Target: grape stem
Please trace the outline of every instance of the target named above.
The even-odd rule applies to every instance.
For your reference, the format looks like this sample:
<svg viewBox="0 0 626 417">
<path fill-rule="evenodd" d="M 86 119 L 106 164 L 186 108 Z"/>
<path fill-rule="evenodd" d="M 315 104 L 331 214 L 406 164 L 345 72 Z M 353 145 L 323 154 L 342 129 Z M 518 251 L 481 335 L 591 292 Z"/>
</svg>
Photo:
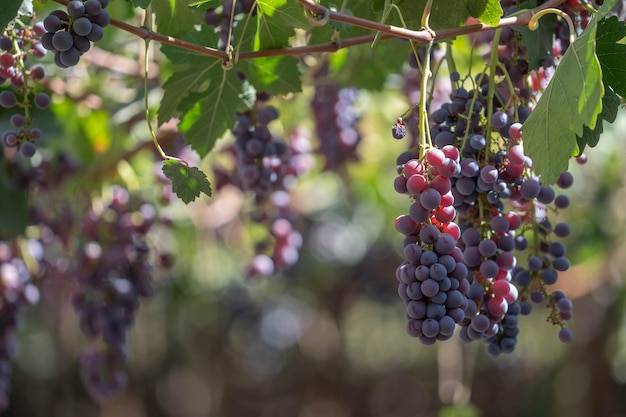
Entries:
<svg viewBox="0 0 626 417">
<path fill-rule="evenodd" d="M 431 71 L 431 54 L 432 48 L 436 34 L 429 26 L 429 20 L 432 4 L 432 0 L 428 0 L 423 13 L 421 21 L 423 30 L 431 35 L 432 39 L 427 45 L 422 68 L 422 75 L 420 93 L 419 116 L 420 149 L 419 152 L 420 159 L 424 157 L 425 151 L 428 146 L 429 149 L 432 145 L 430 136 L 430 132 L 428 124 L 428 115 L 426 106 L 427 102 L 428 88 L 428 81 L 432 74 Z"/>
<path fill-rule="evenodd" d="M 569 15 L 565 12 L 561 10 L 554 8 L 546 8 L 534 14 L 530 20 L 527 25 L 529 29 L 534 31 L 538 29 L 538 20 L 543 16 L 551 13 L 556 14 L 562 18 L 567 22 L 570 34 L 569 39 L 570 44 L 573 44 L 575 41 L 575 29 L 572 20 Z"/>
<path fill-rule="evenodd" d="M 148 83 L 149 77 L 149 54 L 150 38 L 145 39 L 144 58 L 144 108 L 146 121 L 151 138 L 161 158 L 165 160 L 173 160 L 183 164 L 188 168 L 189 166 L 188 162 L 182 159 L 172 156 L 166 154 L 159 143 L 153 128 L 150 115 L 150 109 L 148 99 L 149 87 Z M 152 21 L 152 14 L 150 6 L 147 6 L 145 13 L 144 23 L 147 28 L 151 27 Z"/>
<path fill-rule="evenodd" d="M 530 9 L 518 15 L 503 18 L 496 27 L 479 23 L 455 28 L 438 30 L 434 38 L 428 31 L 422 30 L 418 31 L 387 25 L 339 12 L 334 12 L 311 0 L 297 0 L 307 10 L 317 15 L 323 16 L 328 15 L 329 20 L 340 22 L 382 33 L 380 40 L 395 38 L 412 40 L 420 44 L 427 44 L 432 41 L 440 41 L 468 34 L 494 30 L 496 28 L 519 26 L 526 26 L 534 15 L 544 9 L 557 7 L 567 0 L 551 0 L 534 9 Z M 279 56 L 297 56 L 322 52 L 335 52 L 340 49 L 357 45 L 370 43 L 374 40 L 376 35 L 372 34 L 342 40 L 341 45 L 334 42 L 305 46 L 256 51 L 246 51 L 238 54 L 238 59 L 243 60 L 266 57 Z M 226 61 L 228 57 L 227 52 L 185 41 L 180 39 L 155 32 L 145 27 L 138 27 L 115 19 L 111 19 L 110 25 L 146 40 L 152 40 L 203 55 L 221 59 Z M 67 5 L 70 0 L 52 0 L 58 4 Z"/>
</svg>

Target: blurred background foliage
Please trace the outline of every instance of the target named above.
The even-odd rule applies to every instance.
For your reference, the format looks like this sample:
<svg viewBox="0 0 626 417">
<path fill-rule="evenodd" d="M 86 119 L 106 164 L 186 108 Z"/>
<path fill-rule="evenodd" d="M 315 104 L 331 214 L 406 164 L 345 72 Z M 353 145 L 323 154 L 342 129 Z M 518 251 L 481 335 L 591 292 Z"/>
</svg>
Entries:
<svg viewBox="0 0 626 417">
<path fill-rule="evenodd" d="M 494 359 L 487 357 L 482 344 L 465 345 L 455 339 L 436 346 L 423 346 L 404 332 L 404 306 L 396 292 L 395 270 L 401 259 L 401 237 L 393 228 L 393 219 L 407 210 L 409 202 L 393 190 L 396 156 L 406 149 L 407 142 L 392 140 L 388 127 L 409 105 L 403 90 L 405 77 L 391 74 L 381 92 L 359 91 L 358 107 L 361 114 L 359 160 L 340 173 L 320 172 L 323 161 L 290 192 L 301 217 L 295 225 L 305 238 L 297 265 L 278 277 L 250 280 L 243 278 L 258 230 L 248 221 L 254 202 L 230 186 L 187 206 L 176 200 L 162 205 L 163 185 L 154 180 L 160 168 L 143 117 L 142 66 L 144 42 L 112 27 L 105 28 L 105 40 L 83 57 L 79 66 L 61 71 L 46 57 L 46 88 L 53 92 L 53 110 L 35 114 L 45 134 L 34 163 L 64 154 L 79 166 L 79 172 L 54 190 L 33 194 L 32 199 L 60 215 L 66 203 L 78 214 L 92 199 L 106 196 L 111 185 L 120 184 L 158 206 L 159 213 L 171 219 L 171 226 L 155 228 L 149 237 L 151 245 L 174 253 L 174 268 L 154 271 L 155 297 L 142 303 L 130 336 L 130 381 L 127 393 L 101 405 L 90 400 L 79 379 L 76 356 L 93 342 L 82 336 L 69 297 L 73 284 L 70 276 L 41 282 L 44 297 L 40 305 L 27 311 L 20 329 L 14 372 L 13 400 L 7 416 L 198 417 L 377 417 L 626 416 L 626 320 L 624 300 L 626 190 L 623 151 L 626 117 L 622 111 L 616 123 L 606 128 L 599 147 L 588 150 L 589 162 L 581 166 L 571 163 L 577 183 L 568 192 L 573 204 L 558 217 L 573 224 L 573 233 L 566 242 L 574 266 L 560 277 L 558 285 L 575 301 L 574 342 L 562 346 L 540 307 L 521 320 L 518 347 L 513 354 Z M 281 110 L 281 119 L 269 125 L 274 135 L 285 137 L 296 129 L 309 133 L 315 147 L 310 109 L 311 87 L 298 96 L 276 97 L 271 102 Z M 157 45 L 153 45 L 150 103 L 158 106 L 161 84 L 170 70 Z M 165 150 L 180 151 L 184 140 L 172 124 L 160 128 L 158 136 Z M 108 7 L 112 15 L 140 23 L 129 3 L 116 1 Z M 185 156 L 208 172 L 221 157 L 219 150 L 200 162 L 190 150 L 182 149 Z M 459 71 L 467 70 L 466 38 L 456 40 Z M 54 5 L 37 6 L 44 17 Z M 306 57 L 302 66 L 314 66 L 316 58 Z M 217 145 L 225 147 L 233 138 L 227 135 Z M 29 229 L 26 236 L 35 237 L 38 231 Z M 448 80 L 440 75 L 443 91 Z"/>
</svg>

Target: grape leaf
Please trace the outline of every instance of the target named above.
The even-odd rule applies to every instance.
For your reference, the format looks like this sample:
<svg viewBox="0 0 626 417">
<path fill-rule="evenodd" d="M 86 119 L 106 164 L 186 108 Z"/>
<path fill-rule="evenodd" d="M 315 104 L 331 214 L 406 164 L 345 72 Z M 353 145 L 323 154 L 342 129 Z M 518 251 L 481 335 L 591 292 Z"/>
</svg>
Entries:
<svg viewBox="0 0 626 417">
<path fill-rule="evenodd" d="M 457 27 L 464 23 L 469 16 L 468 8 L 466 6 L 466 0 L 450 0 L 440 1 L 433 1 L 429 23 L 432 29 L 436 30 Z M 399 5 L 405 20 L 409 26 L 419 29 L 422 15 L 426 4 L 426 0 L 413 0 L 406 1 Z"/>
<path fill-rule="evenodd" d="M 193 201 L 202 193 L 210 197 L 213 193 L 209 182 L 205 174 L 201 170 L 196 167 L 191 167 L 174 160 L 165 160 L 162 169 L 165 176 L 172 181 L 172 189 L 183 202 L 187 204 Z"/>
<path fill-rule="evenodd" d="M 233 126 L 236 120 L 236 112 L 250 108 L 254 102 L 254 90 L 248 82 L 242 81 L 237 69 L 225 71 L 220 60 L 170 46 L 164 45 L 161 51 L 174 63 L 172 74 L 163 85 L 164 93 L 158 112 L 158 123 L 162 124 L 173 118 L 182 118 L 180 129 L 186 133 L 186 141 L 203 157 L 212 149 L 216 141 L 229 128 Z M 212 44 L 217 41 L 218 33 L 204 25 L 201 29 L 187 34 L 183 39 L 200 44 Z"/>
<path fill-rule="evenodd" d="M 295 34 L 294 28 L 305 28 L 309 26 L 302 7 L 297 1 L 287 0 L 257 0 L 257 15 L 258 29 L 255 41 L 255 50 L 275 49 L 285 47 L 289 45 L 289 39 Z"/>
<path fill-rule="evenodd" d="M 544 16 L 539 20 L 539 24 L 537 29 L 533 31 L 525 27 L 517 27 L 513 29 L 522 33 L 522 37 L 521 44 L 526 47 L 528 56 L 529 70 L 533 70 L 539 68 L 542 58 L 547 55 L 552 55 L 552 48 L 555 25 L 558 17 L 554 14 L 549 14 Z"/>
<path fill-rule="evenodd" d="M 626 97 L 626 69 L 624 66 L 624 58 L 626 55 L 626 25 L 614 16 L 598 22 L 596 45 L 596 52 L 602 68 L 603 80 L 614 89 L 616 93 L 623 97 Z"/>
<path fill-rule="evenodd" d="M 4 30 L 11 21 L 17 16 L 21 6 L 23 2 L 22 0 L 3 0 L 3 4 L 0 10 L 0 32 Z M 32 9 L 32 0 L 24 0 L 26 1 L 30 1 Z"/>
<path fill-rule="evenodd" d="M 603 132 L 603 122 L 613 123 L 616 119 L 619 107 L 621 101 L 618 95 L 612 90 L 605 85 L 605 94 L 602 99 L 602 110 L 598 117 L 595 128 L 592 129 L 587 126 L 584 127 L 582 136 L 577 136 L 578 154 L 579 156 L 584 150 L 585 146 L 594 147 L 598 144 L 600 136 Z"/>
<path fill-rule="evenodd" d="M 530 116 L 523 125 L 523 136 L 526 150 L 533 159 L 535 172 L 541 176 L 544 183 L 549 184 L 555 182 L 561 172 L 567 170 L 569 158 L 575 151 L 577 144 L 577 136 L 582 136 L 584 125 L 594 130 L 602 105 L 601 100 L 604 94 L 600 64 L 595 54 L 595 38 L 599 19 L 605 16 L 614 1 L 607 0 L 604 5 L 592 18 L 590 22 L 579 38 L 570 46 L 561 61 L 553 77 Z"/>
<path fill-rule="evenodd" d="M 466 5 L 469 15 L 478 19 L 483 23 L 492 26 L 497 26 L 503 13 L 503 11 L 499 0 L 466 0 Z"/>
<path fill-rule="evenodd" d="M 237 64 L 237 68 L 241 70 L 257 91 L 263 91 L 272 94 L 284 94 L 302 91 L 301 71 L 298 66 L 298 61 L 295 57 L 285 56 L 279 57 L 270 57 L 253 59 L 241 62 Z"/>
<path fill-rule="evenodd" d="M 160 33 L 168 35 L 178 35 L 192 29 L 194 25 L 202 21 L 204 10 L 199 8 L 189 8 L 189 0 L 152 0 L 152 4 L 158 29 Z"/>
<path fill-rule="evenodd" d="M 389 74 L 400 73 L 409 53 L 409 43 L 396 39 L 390 39 L 378 42 L 376 49 L 372 49 L 369 44 L 357 46 L 340 50 L 329 57 L 330 67 L 334 79 L 342 85 L 367 89 L 374 91 L 381 90 L 387 80 Z"/>
<path fill-rule="evenodd" d="M 241 81 L 235 70 L 225 71 L 218 67 L 219 70 L 209 75 L 212 83 L 209 89 L 204 93 L 191 96 L 189 101 L 194 103 L 192 107 L 186 110 L 179 127 L 185 134 L 186 141 L 203 157 L 211 151 L 217 139 L 222 136 L 225 131 L 233 126 L 237 117 L 236 112 L 248 109 L 253 105 L 256 99 L 256 92 L 247 81 Z"/>
<path fill-rule="evenodd" d="M 194 1 L 190 0 L 190 3 L 187 5 L 190 7 L 198 7 L 202 6 L 204 10 L 211 7 L 215 8 L 221 5 L 219 0 L 202 0 Z"/>
</svg>

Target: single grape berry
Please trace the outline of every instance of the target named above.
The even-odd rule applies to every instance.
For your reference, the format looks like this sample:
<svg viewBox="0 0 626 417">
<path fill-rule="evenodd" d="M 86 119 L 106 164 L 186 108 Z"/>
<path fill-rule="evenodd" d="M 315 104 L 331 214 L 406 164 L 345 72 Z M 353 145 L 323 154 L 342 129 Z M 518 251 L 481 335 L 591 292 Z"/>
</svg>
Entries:
<svg viewBox="0 0 626 417">
<path fill-rule="evenodd" d="M 67 5 L 67 12 L 69 16 L 74 18 L 78 18 L 84 15 L 85 13 L 85 5 L 82 1 L 76 0 L 71 0 Z"/>
<path fill-rule="evenodd" d="M 17 101 L 17 98 L 13 92 L 6 90 L 1 92 L 0 93 L 0 106 L 1 106 L 5 108 L 10 108 L 16 105 Z"/>
<path fill-rule="evenodd" d="M 31 158 L 35 155 L 36 151 L 36 146 L 31 142 L 24 142 L 21 146 L 19 150 L 20 150 L 20 154 L 26 158 Z"/>
<path fill-rule="evenodd" d="M 50 103 L 50 96 L 46 93 L 42 92 L 37 94 L 36 94 L 34 98 L 34 103 L 37 108 L 41 109 L 45 109 L 49 107 Z"/>
<path fill-rule="evenodd" d="M 84 17 L 80 17 L 75 19 L 72 25 L 72 30 L 79 36 L 86 36 L 91 32 L 93 24 L 88 18 Z"/>
<path fill-rule="evenodd" d="M 401 139 L 405 137 L 406 135 L 406 127 L 404 124 L 403 120 L 400 116 L 394 125 L 392 125 L 392 136 L 396 139 Z"/>
</svg>

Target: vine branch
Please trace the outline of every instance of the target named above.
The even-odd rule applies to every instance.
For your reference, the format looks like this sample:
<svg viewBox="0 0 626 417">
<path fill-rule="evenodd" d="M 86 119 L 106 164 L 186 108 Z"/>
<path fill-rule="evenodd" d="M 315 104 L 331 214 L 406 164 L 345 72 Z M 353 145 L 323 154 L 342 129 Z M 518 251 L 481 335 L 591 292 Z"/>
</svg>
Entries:
<svg viewBox="0 0 626 417">
<path fill-rule="evenodd" d="M 381 39 L 401 38 L 424 44 L 435 42 L 473 33 L 493 30 L 498 28 L 518 26 L 526 26 L 535 14 L 545 9 L 557 7 L 567 0 L 551 0 L 533 9 L 529 9 L 515 16 L 502 18 L 497 26 L 489 26 L 481 23 L 446 29 L 439 30 L 435 33 L 425 30 L 417 31 L 380 23 L 339 12 L 332 11 L 312 0 L 297 0 L 305 9 L 310 16 L 327 16 L 330 20 L 364 28 L 382 33 Z M 239 60 L 278 56 L 297 56 L 315 53 L 327 52 L 331 53 L 343 48 L 370 43 L 374 40 L 376 34 L 374 34 L 342 39 L 341 44 L 330 42 L 320 44 L 258 51 L 245 51 L 238 54 Z M 228 54 L 224 51 L 209 47 L 196 44 L 150 30 L 145 27 L 139 27 L 111 18 L 111 25 L 145 40 L 156 41 L 203 55 L 224 60 L 228 60 Z M 70 0 L 51 0 L 66 6 Z"/>
</svg>

